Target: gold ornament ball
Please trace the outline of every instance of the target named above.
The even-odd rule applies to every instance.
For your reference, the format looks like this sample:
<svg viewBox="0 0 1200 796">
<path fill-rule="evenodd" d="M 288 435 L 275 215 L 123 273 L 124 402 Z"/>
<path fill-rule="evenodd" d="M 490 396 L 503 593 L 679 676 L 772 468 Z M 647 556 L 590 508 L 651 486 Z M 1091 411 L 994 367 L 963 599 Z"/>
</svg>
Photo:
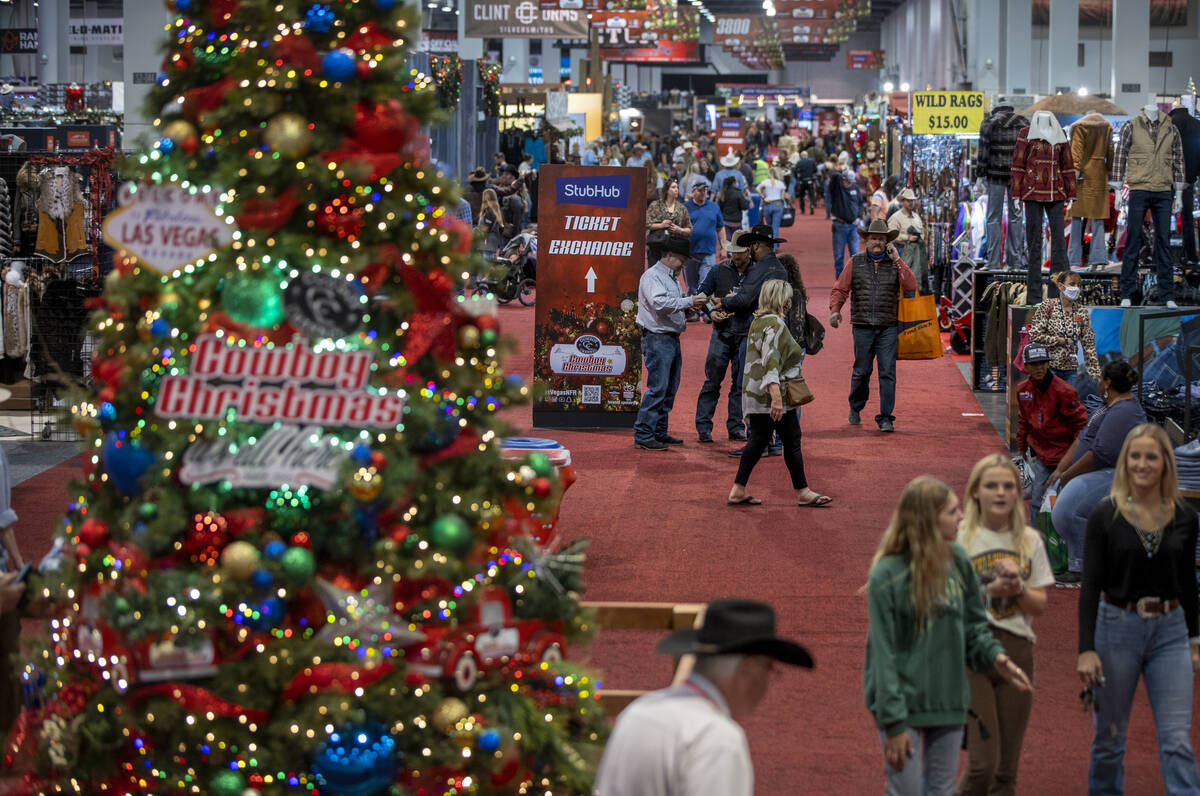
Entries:
<svg viewBox="0 0 1200 796">
<path fill-rule="evenodd" d="M 248 542 L 242 541 L 234 541 L 227 546 L 221 554 L 220 560 L 222 568 L 236 579 L 248 579 L 258 567 L 260 559 L 259 552 L 255 546 Z"/>
<path fill-rule="evenodd" d="M 440 731 L 447 732 L 459 721 L 469 715 L 469 709 L 463 701 L 454 697 L 448 697 L 441 702 L 434 712 L 432 719 L 433 726 Z"/>
<path fill-rule="evenodd" d="M 296 113 L 287 112 L 276 115 L 268 121 L 264 133 L 264 140 L 269 148 L 288 158 L 300 158 L 310 150 L 312 133 L 309 129 L 307 119 Z"/>
<path fill-rule="evenodd" d="M 176 119 L 167 124 L 163 129 L 163 136 L 169 139 L 176 144 L 181 144 L 187 139 L 197 136 L 197 130 L 193 124 L 183 119 Z"/>
<path fill-rule="evenodd" d="M 480 332 L 478 328 L 473 325 L 465 325 L 458 329 L 458 340 L 460 345 L 464 348 L 478 348 L 480 340 Z"/>
<path fill-rule="evenodd" d="M 347 488 L 351 495 L 362 502 L 372 500 L 379 495 L 382 487 L 382 480 L 375 467 L 362 467 L 355 472 L 348 483 Z"/>
</svg>

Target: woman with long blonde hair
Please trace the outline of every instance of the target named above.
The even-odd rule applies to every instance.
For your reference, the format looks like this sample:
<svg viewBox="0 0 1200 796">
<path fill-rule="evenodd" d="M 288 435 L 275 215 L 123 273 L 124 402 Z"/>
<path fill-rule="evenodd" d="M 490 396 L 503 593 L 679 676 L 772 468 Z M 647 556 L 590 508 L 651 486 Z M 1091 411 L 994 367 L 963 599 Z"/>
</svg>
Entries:
<svg viewBox="0 0 1200 796">
<path fill-rule="evenodd" d="M 1037 531 L 1026 525 L 1019 473 L 1010 456 L 994 454 L 982 458 L 973 468 L 967 484 L 964 517 L 958 532 L 958 542 L 965 550 L 982 585 L 982 595 L 991 632 L 1007 654 L 1032 679 L 1034 670 L 1032 617 L 1043 614 L 1047 597 L 1046 588 L 1055 582 L 1043 541 Z M 960 796 L 1011 796 L 1016 790 L 1017 771 L 1024 734 L 1032 706 L 1032 694 L 1014 687 L 1001 678 L 988 674 L 970 673 L 971 717 L 967 725 L 969 765 L 957 791 Z"/>
<path fill-rule="evenodd" d="M 1116 463 L 1110 494 L 1089 515 L 1080 602 L 1078 675 L 1093 697 L 1095 711 L 1088 784 L 1089 794 L 1123 794 L 1125 738 L 1138 680 L 1144 678 L 1155 726 L 1162 778 L 1167 794 L 1200 794 L 1200 777 L 1191 744 L 1194 671 L 1200 671 L 1200 626 L 1195 569 L 1197 514 L 1179 499 L 1174 451 L 1164 429 L 1146 422 L 1128 432 Z"/>
<path fill-rule="evenodd" d="M 504 219 L 496 191 L 492 188 L 486 188 L 482 193 L 480 216 L 475 227 L 484 231 L 485 237 L 483 245 L 483 252 L 485 256 L 492 255 L 502 247 L 507 241 L 503 234 Z"/>
<path fill-rule="evenodd" d="M 946 484 L 930 476 L 920 476 L 906 486 L 873 560 L 867 584 L 869 628 L 864 675 L 864 698 L 878 728 L 884 752 L 888 794 L 892 796 L 948 796 L 954 791 L 959 751 L 971 697 L 965 666 L 980 672 L 993 671 L 1020 690 L 1032 689 L 1024 670 L 1011 660 L 989 630 L 977 576 L 963 548 L 954 542 L 963 514 L 958 498 Z"/>
</svg>

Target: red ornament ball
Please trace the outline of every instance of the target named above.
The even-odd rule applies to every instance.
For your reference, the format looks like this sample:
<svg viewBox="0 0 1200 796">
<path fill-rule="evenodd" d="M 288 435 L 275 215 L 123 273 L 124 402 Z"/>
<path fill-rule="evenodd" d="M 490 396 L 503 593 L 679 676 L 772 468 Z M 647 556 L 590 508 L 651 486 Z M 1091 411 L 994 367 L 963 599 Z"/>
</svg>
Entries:
<svg viewBox="0 0 1200 796">
<path fill-rule="evenodd" d="M 79 534 L 80 538 L 83 543 L 92 547 L 96 547 L 102 545 L 107 541 L 109 534 L 109 527 L 107 523 L 102 520 L 94 518 L 89 518 L 82 523 L 79 529 Z"/>
<path fill-rule="evenodd" d="M 184 543 L 184 549 L 193 561 L 215 565 L 220 553 L 230 540 L 230 535 L 225 518 L 212 512 L 195 514 Z"/>
<path fill-rule="evenodd" d="M 544 498 L 550 494 L 552 487 L 550 479 L 543 477 L 533 479 L 532 486 L 533 492 L 535 496 Z"/>
<path fill-rule="evenodd" d="M 385 467 L 387 463 L 387 459 L 384 453 L 380 451 L 372 451 L 371 455 L 370 464 L 373 467 L 378 471 L 382 471 Z"/>
<path fill-rule="evenodd" d="M 359 60 L 356 66 L 356 70 L 358 78 L 364 80 L 369 79 L 373 70 L 368 62 L 364 60 Z"/>
<path fill-rule="evenodd" d="M 476 326 L 482 331 L 493 330 L 498 330 L 499 326 L 498 320 L 495 316 L 486 314 L 475 318 L 473 321 Z"/>
<path fill-rule="evenodd" d="M 315 222 L 318 229 L 324 233 L 342 239 L 350 240 L 357 237 L 363 226 L 363 212 L 361 208 L 352 207 L 349 202 L 349 198 L 344 195 L 332 200 L 321 207 L 316 216 Z"/>
<path fill-rule="evenodd" d="M 293 546 L 302 547 L 308 549 L 312 548 L 311 540 L 307 532 L 302 531 L 293 535 L 291 542 Z"/>
<path fill-rule="evenodd" d="M 604 320 L 597 320 L 594 325 L 593 330 L 597 336 L 605 337 L 612 333 L 612 329 L 611 324 Z"/>
<path fill-rule="evenodd" d="M 399 524 L 389 528 L 388 535 L 391 540 L 397 543 L 401 542 L 410 535 L 411 530 L 407 525 Z"/>
<path fill-rule="evenodd" d="M 76 554 L 79 559 L 83 559 L 91 554 L 91 547 L 86 544 L 78 544 L 75 549 Z"/>
</svg>

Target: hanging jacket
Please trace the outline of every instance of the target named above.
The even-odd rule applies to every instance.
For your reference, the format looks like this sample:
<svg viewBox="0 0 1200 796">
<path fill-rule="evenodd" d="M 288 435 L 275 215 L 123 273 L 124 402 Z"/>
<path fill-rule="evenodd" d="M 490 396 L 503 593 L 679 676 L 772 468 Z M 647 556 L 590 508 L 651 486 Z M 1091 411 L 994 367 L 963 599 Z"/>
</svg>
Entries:
<svg viewBox="0 0 1200 796">
<path fill-rule="evenodd" d="M 1108 179 L 1113 165 L 1114 151 L 1112 136 L 1112 127 L 1100 113 L 1091 113 L 1072 124 L 1070 132 L 1070 144 L 1072 159 L 1077 177 L 1077 194 L 1070 211 L 1071 218 L 1091 219 L 1108 218 Z"/>
<path fill-rule="evenodd" d="M 1018 136 L 1021 129 L 1028 126 L 1030 122 L 1027 118 L 1015 112 L 1012 106 L 1002 105 L 994 109 L 981 125 L 976 167 L 976 173 L 991 180 L 1008 182 Z"/>
<path fill-rule="evenodd" d="M 1043 202 L 1057 202 L 1072 199 L 1076 196 L 1076 181 L 1075 166 L 1071 156 L 1071 148 L 1068 142 L 1054 144 L 1042 139 L 1028 140 L 1029 126 L 1019 132 L 1011 166 L 1011 193 L 1015 199 Z"/>
<path fill-rule="evenodd" d="M 1200 177 L 1200 120 L 1191 115 L 1186 108 L 1179 107 L 1172 110 L 1168 115 L 1179 133 L 1182 143 L 1185 166 L 1185 178 L 1190 184 Z"/>
</svg>

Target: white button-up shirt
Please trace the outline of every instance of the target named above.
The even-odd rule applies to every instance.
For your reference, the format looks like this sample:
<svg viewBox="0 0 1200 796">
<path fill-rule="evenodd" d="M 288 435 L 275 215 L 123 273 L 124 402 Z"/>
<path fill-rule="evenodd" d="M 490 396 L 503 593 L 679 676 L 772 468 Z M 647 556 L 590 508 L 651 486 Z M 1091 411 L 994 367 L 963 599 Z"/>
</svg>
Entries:
<svg viewBox="0 0 1200 796">
<path fill-rule="evenodd" d="M 678 333 L 684 331 L 687 325 L 684 310 L 692 306 L 692 300 L 684 296 L 678 282 L 677 278 L 665 264 L 660 260 L 643 274 L 639 282 L 638 309 L 636 319 L 638 324 L 647 330 L 653 332 Z"/>
<path fill-rule="evenodd" d="M 599 796 L 753 796 L 753 770 L 744 731 L 731 717 L 727 704 L 717 688 L 699 674 L 693 673 L 685 683 L 639 697 L 619 715 L 607 745 L 597 773 L 595 793 Z"/>
</svg>

